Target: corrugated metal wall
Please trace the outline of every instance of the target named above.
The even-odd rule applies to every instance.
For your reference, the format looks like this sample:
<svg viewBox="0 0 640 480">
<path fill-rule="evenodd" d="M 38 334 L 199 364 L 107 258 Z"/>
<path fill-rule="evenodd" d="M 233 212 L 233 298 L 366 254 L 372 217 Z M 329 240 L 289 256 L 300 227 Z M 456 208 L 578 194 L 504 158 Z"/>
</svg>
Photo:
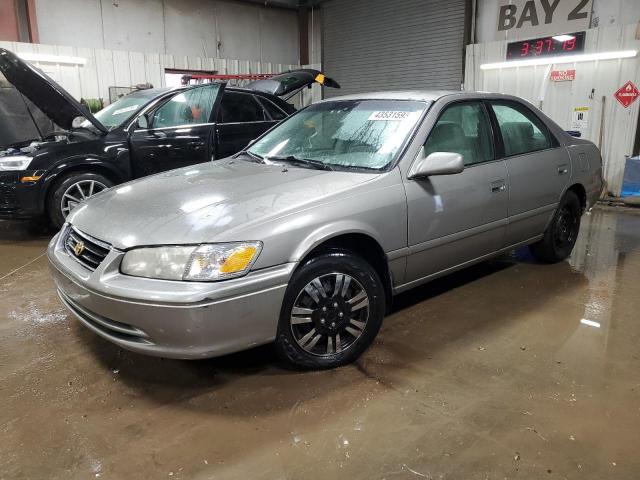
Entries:
<svg viewBox="0 0 640 480">
<path fill-rule="evenodd" d="M 574 107 L 589 107 L 588 123 L 582 136 L 598 144 L 602 128 L 602 143 L 601 147 L 604 163 L 604 175 L 610 191 L 616 195 L 620 194 L 626 155 L 632 154 L 640 103 L 640 99 L 626 109 L 616 101 L 612 94 L 630 80 L 640 87 L 640 58 L 583 62 L 570 64 L 560 62 L 553 65 L 487 70 L 480 70 L 480 64 L 503 61 L 506 57 L 506 42 L 490 42 L 469 46 L 467 50 L 465 89 L 488 91 L 513 94 L 526 99 L 537 106 L 542 106 L 542 110 L 565 129 L 571 129 Z M 640 50 L 640 40 L 636 38 L 636 24 L 623 26 L 603 27 L 587 31 L 585 51 L 589 53 L 623 50 Z M 548 73 L 552 70 L 576 69 L 575 81 L 550 82 Z M 605 97 L 603 113 L 602 96 Z"/>
<path fill-rule="evenodd" d="M 221 74 L 276 73 L 301 67 L 298 65 L 227 59 L 178 56 L 171 55 L 72 47 L 0 41 L 0 46 L 17 53 L 37 53 L 64 56 L 81 57 L 86 59 L 86 65 L 72 65 L 47 62 L 31 62 L 60 84 L 76 98 L 101 98 L 108 102 L 109 94 L 108 88 L 113 86 L 126 87 L 138 84 L 149 83 L 156 87 L 165 86 L 164 72 L 166 68 L 174 69 L 216 71 Z M 311 90 L 306 89 L 290 103 L 305 105 L 322 97 L 319 85 L 315 85 Z M 320 69 L 318 65 L 305 66 Z"/>
<path fill-rule="evenodd" d="M 297 12 L 292 9 L 285 9 L 246 2 L 210 0 L 35 0 L 40 43 L 104 49 L 205 57 L 227 58 L 282 63 L 299 63 L 299 34 Z"/>
<path fill-rule="evenodd" d="M 349 1 L 331 0 L 323 4 L 323 64 L 325 71 L 342 84 L 342 90 L 324 92 L 330 96 L 376 90 L 419 89 L 450 89 L 459 90 L 462 82 L 465 18 L 465 0 L 353 0 Z"/>
</svg>

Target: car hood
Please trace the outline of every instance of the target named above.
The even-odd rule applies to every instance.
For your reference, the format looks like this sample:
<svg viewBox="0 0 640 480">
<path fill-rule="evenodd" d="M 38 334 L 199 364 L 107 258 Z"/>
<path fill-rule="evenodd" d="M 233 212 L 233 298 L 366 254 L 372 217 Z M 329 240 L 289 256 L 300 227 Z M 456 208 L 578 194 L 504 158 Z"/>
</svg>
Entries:
<svg viewBox="0 0 640 480">
<path fill-rule="evenodd" d="M 106 133 L 108 130 L 76 100 L 58 84 L 41 71 L 21 59 L 9 50 L 0 47 L 0 72 L 5 79 L 57 125 L 67 130 L 71 130 L 75 117 L 83 117 L 90 121 L 98 130 Z"/>
<path fill-rule="evenodd" d="M 67 220 L 81 231 L 121 249 L 145 245 L 180 244 L 193 244 L 218 241 L 257 240 L 242 237 L 242 229 L 300 210 L 322 199 L 379 176 L 375 174 L 319 170 L 252 163 L 246 161 L 229 159 L 197 165 L 167 172 L 118 186 L 96 195 L 73 211 Z"/>
</svg>

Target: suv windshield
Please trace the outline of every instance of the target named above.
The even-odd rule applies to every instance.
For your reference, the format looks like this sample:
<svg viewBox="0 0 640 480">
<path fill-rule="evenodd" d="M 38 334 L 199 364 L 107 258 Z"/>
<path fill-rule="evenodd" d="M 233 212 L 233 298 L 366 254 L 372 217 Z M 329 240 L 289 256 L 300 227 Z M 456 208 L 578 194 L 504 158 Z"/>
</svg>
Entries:
<svg viewBox="0 0 640 480">
<path fill-rule="evenodd" d="M 382 170 L 392 164 L 427 107 L 428 103 L 419 101 L 385 100 L 342 100 L 315 104 L 287 119 L 259 140 L 249 149 L 249 153 L 268 159 L 281 160 L 285 159 L 310 160 L 334 167 L 371 169 Z"/>
<path fill-rule="evenodd" d="M 111 130 L 121 124 L 134 114 L 148 102 L 149 98 L 133 95 L 123 97 L 96 113 L 94 115 L 105 127 Z M 89 122 L 85 122 L 87 127 Z"/>
</svg>

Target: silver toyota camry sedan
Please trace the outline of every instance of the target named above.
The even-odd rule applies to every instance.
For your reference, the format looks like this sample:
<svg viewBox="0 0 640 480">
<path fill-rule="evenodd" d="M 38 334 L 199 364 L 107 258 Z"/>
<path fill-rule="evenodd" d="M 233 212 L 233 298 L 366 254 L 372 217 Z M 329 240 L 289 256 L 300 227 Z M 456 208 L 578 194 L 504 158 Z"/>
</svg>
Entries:
<svg viewBox="0 0 640 480">
<path fill-rule="evenodd" d="M 602 188 L 600 151 L 590 142 L 570 136 L 532 105 L 516 97 L 495 94 L 424 91 L 406 91 L 347 96 L 316 103 L 280 123 L 233 157 L 155 175 L 101 192 L 75 209 L 47 250 L 60 299 L 87 328 L 121 347 L 145 354 L 177 358 L 201 358 L 217 356 L 273 342 L 281 357 L 303 368 L 330 368 L 352 362 L 373 342 L 393 295 L 524 244 L 542 263 L 565 260 L 575 245 L 582 213 L 596 201 Z"/>
</svg>

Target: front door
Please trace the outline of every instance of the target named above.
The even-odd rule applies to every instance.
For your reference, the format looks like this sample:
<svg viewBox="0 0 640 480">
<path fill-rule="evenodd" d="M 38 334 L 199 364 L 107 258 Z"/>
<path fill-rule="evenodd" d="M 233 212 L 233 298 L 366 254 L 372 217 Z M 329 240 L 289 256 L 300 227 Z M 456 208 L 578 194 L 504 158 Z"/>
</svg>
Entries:
<svg viewBox="0 0 640 480">
<path fill-rule="evenodd" d="M 424 144 L 424 153 L 443 152 L 454 152 L 462 155 L 465 163 L 465 170 L 459 174 L 434 176 L 406 181 L 408 208 L 409 259 L 407 263 L 406 280 L 412 282 L 466 263 L 499 250 L 503 244 L 507 212 L 509 188 L 506 166 L 503 160 L 496 160 L 494 140 L 487 110 L 481 101 L 465 101 L 451 104 L 444 109 Z"/>
<path fill-rule="evenodd" d="M 214 146 L 214 125 L 211 118 L 218 95 L 222 87 L 220 84 L 208 84 L 177 93 L 145 116 L 149 128 L 135 128 L 130 137 L 134 174 L 138 177 L 207 161 L 212 159 Z"/>
<path fill-rule="evenodd" d="M 557 205 L 570 176 L 570 159 L 566 151 L 551 134 L 543 122 L 527 107 L 517 102 L 509 101 L 490 101 L 499 128 L 510 182 L 509 217 L 505 242 L 507 246 L 526 241 L 543 233 Z"/>
<path fill-rule="evenodd" d="M 277 121 L 272 119 L 261 103 L 259 103 L 253 94 L 229 91 L 224 91 L 217 115 L 217 145 L 216 158 L 223 158 L 234 154 L 243 149 L 253 140 L 277 123 Z"/>
</svg>

